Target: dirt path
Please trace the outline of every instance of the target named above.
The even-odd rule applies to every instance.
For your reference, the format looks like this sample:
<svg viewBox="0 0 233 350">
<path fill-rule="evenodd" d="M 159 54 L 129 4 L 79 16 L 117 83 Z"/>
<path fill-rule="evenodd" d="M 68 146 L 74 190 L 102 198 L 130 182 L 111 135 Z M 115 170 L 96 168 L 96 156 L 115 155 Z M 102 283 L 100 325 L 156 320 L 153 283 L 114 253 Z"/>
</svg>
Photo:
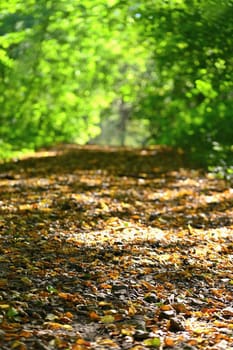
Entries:
<svg viewBox="0 0 233 350">
<path fill-rule="evenodd" d="M 140 150 L 69 146 L 59 149 L 38 153 L 36 157 L 0 165 L 0 178 L 0 349 L 34 349 L 48 350 L 53 349 L 79 350 L 102 349 L 124 349 L 139 350 L 151 348 L 164 349 L 233 349 L 233 217 L 232 213 L 233 195 L 232 183 L 215 179 L 201 171 L 188 166 L 179 152 L 158 147 L 148 150 Z"/>
</svg>

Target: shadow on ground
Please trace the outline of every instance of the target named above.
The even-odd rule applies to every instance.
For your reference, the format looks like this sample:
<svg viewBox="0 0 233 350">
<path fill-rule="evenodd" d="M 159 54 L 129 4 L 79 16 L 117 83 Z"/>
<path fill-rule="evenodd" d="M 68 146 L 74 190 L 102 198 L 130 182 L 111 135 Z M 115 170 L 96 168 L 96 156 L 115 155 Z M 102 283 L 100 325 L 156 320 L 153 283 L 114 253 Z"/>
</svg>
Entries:
<svg viewBox="0 0 233 350">
<path fill-rule="evenodd" d="M 70 349 L 74 350 L 97 349 L 145 349 L 155 337 L 163 348 L 186 349 L 206 349 L 215 344 L 217 350 L 221 346 L 231 346 L 232 286 L 232 191 L 227 182 L 209 177 L 204 171 L 193 168 L 186 164 L 183 154 L 170 149 L 162 148 L 143 150 L 86 147 L 82 148 L 71 146 L 64 150 L 58 149 L 39 154 L 35 157 L 1 165 L 0 184 L 0 233 L 1 237 L 0 278 L 0 341 L 2 349 L 16 348 L 23 349 Z"/>
</svg>

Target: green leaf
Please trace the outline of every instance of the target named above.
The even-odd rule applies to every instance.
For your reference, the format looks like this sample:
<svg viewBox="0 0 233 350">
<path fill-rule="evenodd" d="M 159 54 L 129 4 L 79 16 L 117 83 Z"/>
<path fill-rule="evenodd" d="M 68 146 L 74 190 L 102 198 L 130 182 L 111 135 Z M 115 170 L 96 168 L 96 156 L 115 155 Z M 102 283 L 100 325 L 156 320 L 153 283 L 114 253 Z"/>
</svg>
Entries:
<svg viewBox="0 0 233 350">
<path fill-rule="evenodd" d="M 9 318 L 13 318 L 18 315 L 18 311 L 13 307 L 10 307 L 7 312 L 7 317 Z"/>
<path fill-rule="evenodd" d="M 52 286 L 50 285 L 48 286 L 47 287 L 48 292 L 53 293 L 58 293 L 58 290 Z"/>
<path fill-rule="evenodd" d="M 100 318 L 101 322 L 106 323 L 111 323 L 115 321 L 115 318 L 111 315 L 106 315 Z"/>
<path fill-rule="evenodd" d="M 160 347 L 161 343 L 160 338 L 156 337 L 152 338 L 149 338 L 144 340 L 143 343 L 144 345 L 148 347 L 152 347 L 156 348 Z"/>
</svg>

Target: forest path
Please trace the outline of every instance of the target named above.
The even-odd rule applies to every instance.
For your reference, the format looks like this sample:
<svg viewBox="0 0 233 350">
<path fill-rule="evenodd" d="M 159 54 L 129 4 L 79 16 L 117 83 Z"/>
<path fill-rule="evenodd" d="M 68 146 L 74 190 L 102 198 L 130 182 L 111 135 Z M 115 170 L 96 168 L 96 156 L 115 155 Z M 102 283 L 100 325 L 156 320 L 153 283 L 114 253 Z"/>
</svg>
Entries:
<svg viewBox="0 0 233 350">
<path fill-rule="evenodd" d="M 182 153 L 168 148 L 158 147 L 142 150 L 123 148 L 86 146 L 82 147 L 70 145 L 38 153 L 32 157 L 0 165 L 0 235 L 1 239 L 0 272 L 0 348 L 21 350 L 32 349 L 67 349 L 71 350 L 106 349 L 124 349 L 139 350 L 151 348 L 164 349 L 233 349 L 233 231 L 233 189 L 229 182 L 217 179 L 210 175 L 187 164 Z"/>
</svg>

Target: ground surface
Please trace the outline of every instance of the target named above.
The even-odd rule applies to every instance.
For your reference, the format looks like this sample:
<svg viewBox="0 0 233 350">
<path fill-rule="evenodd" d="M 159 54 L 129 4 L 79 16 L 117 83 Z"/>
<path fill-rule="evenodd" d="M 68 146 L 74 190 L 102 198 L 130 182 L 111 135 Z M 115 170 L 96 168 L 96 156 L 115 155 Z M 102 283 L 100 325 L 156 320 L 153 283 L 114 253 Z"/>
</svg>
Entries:
<svg viewBox="0 0 233 350">
<path fill-rule="evenodd" d="M 233 236 L 233 219 L 232 215 L 233 191 L 230 183 L 215 179 L 210 175 L 189 166 L 184 162 L 182 154 L 166 149 L 137 150 L 87 147 L 81 148 L 71 146 L 48 152 L 38 153 L 37 157 L 1 165 L 0 170 L 0 328 L 0 349 L 32 349 L 65 349 L 74 350 L 105 349 L 124 349 L 139 350 L 152 348 L 163 349 L 233 349 Z"/>
</svg>

